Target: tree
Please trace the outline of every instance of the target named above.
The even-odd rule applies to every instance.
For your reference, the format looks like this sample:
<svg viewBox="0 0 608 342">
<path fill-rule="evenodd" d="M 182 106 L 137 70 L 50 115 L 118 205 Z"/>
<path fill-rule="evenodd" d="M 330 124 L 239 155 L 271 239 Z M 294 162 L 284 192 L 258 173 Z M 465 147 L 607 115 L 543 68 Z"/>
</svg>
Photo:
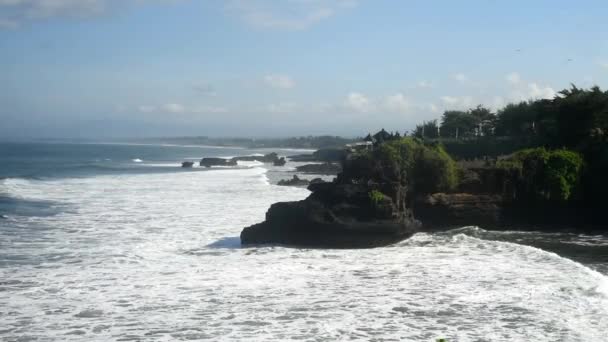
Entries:
<svg viewBox="0 0 608 342">
<path fill-rule="evenodd" d="M 451 138 L 458 138 L 465 137 L 472 134 L 474 130 L 475 126 L 475 122 L 472 116 L 470 116 L 467 112 L 461 111 L 445 111 L 442 117 L 441 125 L 440 130 L 442 137 Z"/>
<path fill-rule="evenodd" d="M 413 133 L 414 136 L 420 138 L 429 138 L 433 139 L 439 137 L 439 127 L 437 123 L 437 120 L 433 120 L 431 121 L 425 122 L 421 125 L 417 125 Z"/>
<path fill-rule="evenodd" d="M 495 132 L 496 136 L 519 136 L 517 137 L 534 135 L 537 123 L 536 122 L 538 113 L 535 109 L 534 102 L 521 102 L 517 104 L 510 104 L 498 111 L 497 116 Z"/>
<path fill-rule="evenodd" d="M 479 104 L 476 108 L 468 110 L 469 115 L 473 118 L 475 125 L 475 136 L 489 136 L 494 134 L 494 130 L 496 122 L 496 114 L 492 113 L 490 109 L 486 108 Z"/>
</svg>

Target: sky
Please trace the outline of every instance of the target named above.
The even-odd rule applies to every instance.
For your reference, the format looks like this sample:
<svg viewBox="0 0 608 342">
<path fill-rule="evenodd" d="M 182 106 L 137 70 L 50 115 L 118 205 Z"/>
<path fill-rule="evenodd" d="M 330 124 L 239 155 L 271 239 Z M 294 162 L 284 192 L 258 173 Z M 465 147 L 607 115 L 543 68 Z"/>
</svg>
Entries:
<svg viewBox="0 0 608 342">
<path fill-rule="evenodd" d="M 496 110 L 510 102 L 551 97 L 571 84 L 608 88 L 608 8 L 604 0 L 518 0 L 502 1 L 480 0 L 159 0 L 0 0 L 0 138 L 93 138 L 202 135 L 217 136 L 283 136 L 324 134 L 358 136 L 380 129 L 406 131 L 423 121 L 439 118 L 445 109 L 466 109 L 481 104 Z"/>
</svg>

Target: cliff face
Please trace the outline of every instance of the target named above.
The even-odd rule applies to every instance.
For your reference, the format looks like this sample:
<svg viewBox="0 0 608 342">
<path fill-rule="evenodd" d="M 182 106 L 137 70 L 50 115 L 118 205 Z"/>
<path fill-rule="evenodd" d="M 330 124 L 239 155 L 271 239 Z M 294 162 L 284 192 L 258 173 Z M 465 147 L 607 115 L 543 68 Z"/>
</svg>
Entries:
<svg viewBox="0 0 608 342">
<path fill-rule="evenodd" d="M 397 242 L 410 236 L 418 230 L 421 224 L 413 218 L 411 210 L 406 206 L 407 185 L 403 182 L 401 170 L 395 165 L 382 165 L 379 161 L 354 159 L 344 161 L 344 170 L 333 183 L 310 184 L 309 189 L 313 192 L 307 199 L 295 202 L 274 203 L 268 211 L 264 222 L 245 228 L 241 234 L 242 244 L 279 244 L 318 247 L 341 248 L 365 248 L 382 246 Z"/>
</svg>

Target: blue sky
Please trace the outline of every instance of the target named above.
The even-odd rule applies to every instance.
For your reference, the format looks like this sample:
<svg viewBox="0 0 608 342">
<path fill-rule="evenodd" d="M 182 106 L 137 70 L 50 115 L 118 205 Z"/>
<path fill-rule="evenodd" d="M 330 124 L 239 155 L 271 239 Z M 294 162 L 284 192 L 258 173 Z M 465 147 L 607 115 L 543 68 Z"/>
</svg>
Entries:
<svg viewBox="0 0 608 342">
<path fill-rule="evenodd" d="M 605 1 L 520 0 L 504 1 L 275 0 L 0 0 L 0 136 L 9 138 L 46 137 L 108 137 L 182 135 L 217 135 L 278 136 L 320 134 L 360 135 L 383 127 L 392 130 L 409 130 L 418 122 L 439 117 L 444 109 L 465 109 L 481 103 L 496 109 L 511 101 L 550 97 L 571 83 L 585 88 L 596 84 L 608 88 L 608 25 Z"/>
</svg>

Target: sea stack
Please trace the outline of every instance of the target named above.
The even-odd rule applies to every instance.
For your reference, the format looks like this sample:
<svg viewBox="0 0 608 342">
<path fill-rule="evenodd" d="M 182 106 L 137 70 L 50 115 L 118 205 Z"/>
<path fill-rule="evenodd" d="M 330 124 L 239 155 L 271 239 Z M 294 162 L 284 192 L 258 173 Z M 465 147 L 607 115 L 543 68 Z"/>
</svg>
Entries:
<svg viewBox="0 0 608 342">
<path fill-rule="evenodd" d="M 352 157 L 345 159 L 343 172 L 332 182 L 312 184 L 307 188 L 313 193 L 304 201 L 274 203 L 267 212 L 265 221 L 246 228 L 241 233 L 241 244 L 277 244 L 308 247 L 339 248 L 368 248 L 388 245 L 406 239 L 419 230 L 421 224 L 414 219 L 411 211 L 406 204 L 407 185 L 398 164 L 383 163 L 381 160 Z"/>
</svg>

